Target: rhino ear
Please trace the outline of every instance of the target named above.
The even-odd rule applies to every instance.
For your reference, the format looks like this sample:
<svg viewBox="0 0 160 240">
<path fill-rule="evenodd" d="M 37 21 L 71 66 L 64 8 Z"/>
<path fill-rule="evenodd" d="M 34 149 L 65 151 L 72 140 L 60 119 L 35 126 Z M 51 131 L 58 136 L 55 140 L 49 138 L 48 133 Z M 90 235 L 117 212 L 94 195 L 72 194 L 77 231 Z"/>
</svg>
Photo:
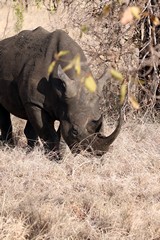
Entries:
<svg viewBox="0 0 160 240">
<path fill-rule="evenodd" d="M 109 80 L 111 77 L 110 73 L 109 73 L 105 71 L 102 75 L 97 81 L 98 85 L 98 92 L 100 95 L 103 90 L 103 88 L 106 84 L 108 79 Z"/>
<path fill-rule="evenodd" d="M 69 78 L 69 77 L 64 71 L 60 65 L 59 63 L 58 68 L 58 78 L 62 80 L 65 84 L 66 91 L 66 95 L 68 98 L 72 98 L 76 96 L 77 92 L 77 88 L 76 83 L 75 81 Z"/>
</svg>

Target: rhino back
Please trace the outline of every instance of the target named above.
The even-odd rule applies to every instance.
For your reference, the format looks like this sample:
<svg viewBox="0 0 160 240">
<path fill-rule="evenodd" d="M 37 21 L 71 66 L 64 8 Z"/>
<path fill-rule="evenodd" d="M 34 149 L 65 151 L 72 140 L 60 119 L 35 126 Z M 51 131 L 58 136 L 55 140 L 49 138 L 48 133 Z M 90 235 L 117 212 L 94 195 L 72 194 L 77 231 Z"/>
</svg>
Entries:
<svg viewBox="0 0 160 240">
<path fill-rule="evenodd" d="M 48 80 L 48 68 L 50 64 L 54 60 L 55 53 L 65 50 L 67 50 L 69 53 L 61 58 L 60 64 L 64 67 L 78 54 L 80 55 L 81 61 L 86 62 L 86 59 L 82 50 L 79 45 L 62 30 L 57 30 L 51 33 L 40 27 L 39 27 L 32 31 L 28 30 L 23 31 L 16 35 L 10 38 L 0 41 L 0 103 L 3 104 L 6 109 L 16 115 L 22 115 L 19 113 L 24 111 L 24 107 L 26 103 L 32 103 L 38 105 L 42 108 L 46 108 L 49 103 L 48 97 L 52 90 L 47 84 Z M 72 80 L 75 77 L 73 69 L 70 69 L 67 73 Z M 56 67 L 54 70 L 53 77 L 57 77 Z M 39 90 L 39 85 L 43 85 L 43 89 Z M 53 105 L 57 104 L 54 101 L 52 104 Z M 83 65 L 82 70 L 86 67 Z M 51 98 L 54 100 L 54 96 Z"/>
<path fill-rule="evenodd" d="M 37 92 L 37 86 L 39 82 L 42 78 L 47 77 L 47 72 L 48 66 L 51 61 L 52 55 L 48 50 L 50 45 L 51 39 L 52 38 L 50 33 L 42 28 L 38 28 L 32 31 L 23 31 L 17 35 L 4 40 L 0 41 L 0 102 L 6 109 L 14 114 L 19 116 L 25 114 L 19 114 L 22 112 L 23 106 L 26 101 L 30 101 L 34 100 L 41 104 L 44 98 L 41 93 Z"/>
</svg>

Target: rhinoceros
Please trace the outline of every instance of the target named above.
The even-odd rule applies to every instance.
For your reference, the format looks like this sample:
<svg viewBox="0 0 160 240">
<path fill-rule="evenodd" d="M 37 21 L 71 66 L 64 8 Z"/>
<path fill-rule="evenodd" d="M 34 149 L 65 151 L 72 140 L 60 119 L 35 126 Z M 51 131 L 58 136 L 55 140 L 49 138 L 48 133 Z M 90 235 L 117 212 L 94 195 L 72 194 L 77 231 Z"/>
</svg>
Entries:
<svg viewBox="0 0 160 240">
<path fill-rule="evenodd" d="M 10 115 L 11 114 L 23 119 L 27 120 L 24 131 L 29 145 L 32 149 L 34 147 L 38 137 L 43 141 L 45 149 L 49 151 L 59 151 L 59 147 L 61 135 L 69 147 L 73 151 L 84 149 L 97 153 L 105 153 L 110 145 L 116 138 L 121 128 L 121 117 L 120 117 L 116 128 L 110 136 L 104 136 L 102 132 L 103 126 L 103 118 L 99 106 L 99 102 L 100 94 L 98 84 L 96 90 L 92 92 L 87 89 L 82 80 L 92 75 L 85 56 L 80 46 L 63 30 L 57 30 L 49 32 L 41 27 L 31 30 L 25 30 L 16 35 L 0 41 L 0 119 L 1 139 L 5 142 L 12 142 L 12 125 Z M 81 70 L 79 75 L 74 67 L 64 70 L 77 54 L 80 58 Z M 53 124 L 57 119 L 61 123 L 57 131 Z M 54 61 L 55 65 L 49 74 L 49 68 Z M 67 52 L 67 54 L 61 54 L 62 56 L 58 59 L 56 54 Z"/>
</svg>

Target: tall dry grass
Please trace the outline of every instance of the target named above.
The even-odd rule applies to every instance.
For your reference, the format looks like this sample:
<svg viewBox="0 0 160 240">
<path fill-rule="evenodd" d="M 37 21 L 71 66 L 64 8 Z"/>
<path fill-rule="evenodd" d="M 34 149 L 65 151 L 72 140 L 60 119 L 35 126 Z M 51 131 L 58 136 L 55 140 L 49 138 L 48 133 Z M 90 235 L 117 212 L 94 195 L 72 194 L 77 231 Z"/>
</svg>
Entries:
<svg viewBox="0 0 160 240">
<path fill-rule="evenodd" d="M 21 240 L 25 239 L 44 240 L 81 240 L 85 239 L 92 240 L 129 240 L 151 240 L 160 239 L 160 144 L 160 125 L 155 123 L 153 124 L 147 124 L 125 123 L 119 136 L 107 154 L 100 158 L 98 158 L 85 154 L 78 155 L 74 157 L 67 148 L 62 162 L 58 163 L 48 160 L 44 154 L 42 149 L 38 148 L 27 154 L 25 149 L 22 136 L 21 144 L 13 149 L 6 147 L 0 147 L 0 240 Z M 106 127 L 106 132 L 110 131 Z"/>
</svg>

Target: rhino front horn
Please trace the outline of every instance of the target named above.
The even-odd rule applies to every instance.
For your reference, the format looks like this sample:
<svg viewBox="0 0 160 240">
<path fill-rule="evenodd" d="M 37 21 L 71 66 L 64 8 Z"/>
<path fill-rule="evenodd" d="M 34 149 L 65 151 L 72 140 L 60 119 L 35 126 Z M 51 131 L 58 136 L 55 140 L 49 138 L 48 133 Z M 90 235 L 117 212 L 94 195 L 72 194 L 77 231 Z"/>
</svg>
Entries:
<svg viewBox="0 0 160 240">
<path fill-rule="evenodd" d="M 119 133 L 121 128 L 122 122 L 122 114 L 120 111 L 120 114 L 117 126 L 116 128 L 111 135 L 107 136 L 107 137 L 103 135 L 100 133 L 96 134 L 95 137 L 92 142 L 91 145 L 92 150 L 98 155 L 102 155 L 107 152 L 108 148 L 109 148 L 110 144 L 112 144 L 114 140 L 115 140 Z"/>
</svg>

